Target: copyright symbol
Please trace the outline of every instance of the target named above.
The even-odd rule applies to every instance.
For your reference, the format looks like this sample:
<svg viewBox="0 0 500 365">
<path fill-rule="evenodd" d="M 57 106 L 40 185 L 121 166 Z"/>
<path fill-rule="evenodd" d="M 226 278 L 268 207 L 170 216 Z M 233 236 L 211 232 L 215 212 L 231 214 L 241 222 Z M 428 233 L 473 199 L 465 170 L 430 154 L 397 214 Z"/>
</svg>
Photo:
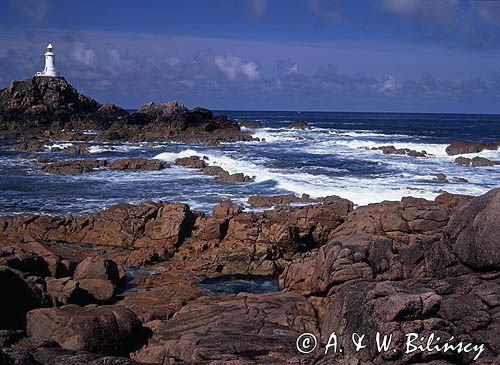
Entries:
<svg viewBox="0 0 500 365">
<path fill-rule="evenodd" d="M 298 351 L 304 354 L 308 354 L 315 350 L 317 346 L 317 340 L 315 336 L 311 333 L 303 333 L 297 338 L 296 345 Z"/>
</svg>

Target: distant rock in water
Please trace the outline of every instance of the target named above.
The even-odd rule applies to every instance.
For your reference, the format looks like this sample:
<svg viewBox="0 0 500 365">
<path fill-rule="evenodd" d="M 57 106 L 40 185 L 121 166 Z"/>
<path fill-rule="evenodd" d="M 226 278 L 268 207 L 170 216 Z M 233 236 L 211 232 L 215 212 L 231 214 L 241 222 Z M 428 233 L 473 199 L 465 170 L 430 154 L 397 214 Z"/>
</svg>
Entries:
<svg viewBox="0 0 500 365">
<path fill-rule="evenodd" d="M 42 167 L 41 171 L 46 173 L 60 175 L 72 175 L 91 172 L 98 168 L 106 166 L 107 161 L 103 160 L 93 159 L 85 159 L 81 160 L 65 161 L 50 163 Z"/>
<path fill-rule="evenodd" d="M 311 129 L 311 126 L 305 121 L 301 120 L 297 120 L 288 125 L 286 128 L 293 129 L 298 129 L 307 130 Z"/>
<path fill-rule="evenodd" d="M 262 128 L 262 124 L 260 121 L 244 120 L 239 122 L 240 126 L 243 127 L 247 128 L 256 129 Z"/>
<path fill-rule="evenodd" d="M 387 146 L 374 147 L 370 149 L 373 150 L 379 150 L 383 152 L 385 154 L 393 154 L 406 155 L 414 157 L 426 157 L 428 152 L 424 151 L 420 151 L 413 150 L 406 148 L 402 148 L 398 149 L 394 146 L 393 145 L 389 145 Z"/>
<path fill-rule="evenodd" d="M 454 155 L 472 153 L 476 153 L 480 152 L 484 150 L 496 150 L 500 145 L 500 141 L 488 142 L 474 142 L 459 140 L 454 140 L 446 149 L 446 153 L 449 155 Z"/>
<path fill-rule="evenodd" d="M 151 171 L 156 171 L 164 169 L 170 166 L 164 161 L 159 160 L 155 159 L 133 158 L 124 159 L 116 160 L 108 164 L 107 167 L 112 170 L 127 170 L 136 171 L 140 170 Z"/>
<path fill-rule="evenodd" d="M 479 167 L 500 165 L 500 162 L 487 159 L 488 158 L 480 157 L 468 158 L 461 156 L 460 156 L 456 158 L 454 162 L 465 166 Z"/>
<path fill-rule="evenodd" d="M 243 174 L 244 173 L 238 173 L 230 174 L 229 172 L 218 166 L 211 166 L 203 159 L 201 159 L 197 156 L 191 156 L 189 157 L 179 158 L 175 160 L 175 164 L 179 166 L 190 168 L 200 169 L 202 173 L 209 175 L 214 176 L 216 181 L 228 183 L 235 183 L 250 182 L 254 180 L 254 178 Z"/>
</svg>

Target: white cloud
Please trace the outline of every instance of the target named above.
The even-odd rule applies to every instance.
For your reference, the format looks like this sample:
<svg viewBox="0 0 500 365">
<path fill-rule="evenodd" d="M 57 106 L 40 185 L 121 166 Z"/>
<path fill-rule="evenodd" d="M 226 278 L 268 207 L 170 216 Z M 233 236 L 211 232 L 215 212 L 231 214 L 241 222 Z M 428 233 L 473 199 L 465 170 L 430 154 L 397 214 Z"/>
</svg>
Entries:
<svg viewBox="0 0 500 365">
<path fill-rule="evenodd" d="M 240 75 L 250 80 L 260 80 L 260 73 L 258 69 L 258 65 L 253 62 L 243 62 L 241 58 L 238 57 L 231 54 L 224 56 L 215 56 L 214 61 L 215 65 L 226 75 L 228 79 L 233 80 L 237 79 Z"/>
<path fill-rule="evenodd" d="M 393 76 L 389 74 L 386 74 L 381 82 L 373 86 L 379 92 L 389 95 L 393 95 L 398 92 L 401 88 L 400 81 L 399 83 L 398 79 Z"/>
<path fill-rule="evenodd" d="M 96 56 L 95 52 L 91 49 L 87 48 L 86 47 L 83 42 L 78 41 L 73 44 L 70 53 L 71 57 L 77 62 L 83 64 L 87 66 L 93 66 L 96 60 Z"/>
</svg>

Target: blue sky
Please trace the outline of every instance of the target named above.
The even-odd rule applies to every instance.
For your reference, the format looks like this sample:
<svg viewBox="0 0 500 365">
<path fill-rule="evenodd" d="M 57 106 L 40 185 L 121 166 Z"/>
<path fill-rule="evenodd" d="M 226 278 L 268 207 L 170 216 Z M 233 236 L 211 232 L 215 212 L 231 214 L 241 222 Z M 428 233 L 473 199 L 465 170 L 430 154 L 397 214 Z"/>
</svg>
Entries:
<svg viewBox="0 0 500 365">
<path fill-rule="evenodd" d="M 500 1 L 420 0 L 244 0 L 116 1 L 0 0 L 0 85 L 5 86 L 12 80 L 27 78 L 43 67 L 43 54 L 47 41 L 54 42 L 58 69 L 74 86 L 101 102 L 112 102 L 133 109 L 150 100 L 157 102 L 179 100 L 191 107 L 199 105 L 219 109 L 374 111 L 500 113 Z"/>
</svg>

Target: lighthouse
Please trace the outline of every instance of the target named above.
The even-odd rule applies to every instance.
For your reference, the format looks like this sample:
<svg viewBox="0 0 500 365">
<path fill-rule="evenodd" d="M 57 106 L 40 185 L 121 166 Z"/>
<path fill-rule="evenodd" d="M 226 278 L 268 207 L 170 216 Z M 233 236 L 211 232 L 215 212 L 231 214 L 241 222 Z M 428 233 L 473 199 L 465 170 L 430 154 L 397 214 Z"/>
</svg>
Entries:
<svg viewBox="0 0 500 365">
<path fill-rule="evenodd" d="M 36 73 L 36 76 L 53 77 L 57 77 L 58 73 L 55 66 L 55 55 L 53 52 L 53 47 L 51 43 L 50 42 L 47 46 L 47 50 L 45 54 L 44 53 L 45 59 L 45 66 L 43 71 L 39 72 Z"/>
</svg>

